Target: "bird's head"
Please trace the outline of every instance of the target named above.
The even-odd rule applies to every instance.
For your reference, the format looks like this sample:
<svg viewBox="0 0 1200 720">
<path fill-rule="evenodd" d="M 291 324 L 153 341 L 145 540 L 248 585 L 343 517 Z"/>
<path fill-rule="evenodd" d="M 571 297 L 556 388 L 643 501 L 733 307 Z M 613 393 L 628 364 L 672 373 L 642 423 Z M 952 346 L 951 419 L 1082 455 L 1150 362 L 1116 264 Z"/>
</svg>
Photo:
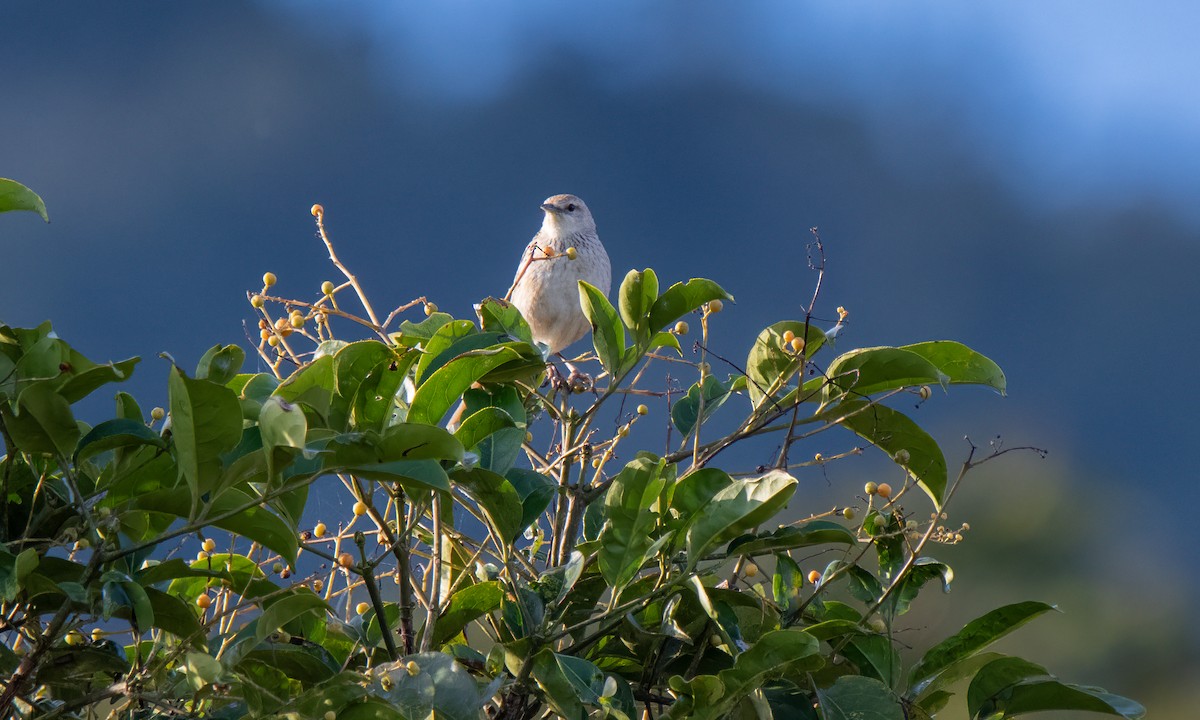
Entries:
<svg viewBox="0 0 1200 720">
<path fill-rule="evenodd" d="M 568 235 L 584 232 L 595 233 L 595 223 L 587 206 L 579 197 L 568 194 L 561 194 L 547 198 L 541 206 L 545 214 L 543 222 L 543 228 L 559 234 Z"/>
</svg>

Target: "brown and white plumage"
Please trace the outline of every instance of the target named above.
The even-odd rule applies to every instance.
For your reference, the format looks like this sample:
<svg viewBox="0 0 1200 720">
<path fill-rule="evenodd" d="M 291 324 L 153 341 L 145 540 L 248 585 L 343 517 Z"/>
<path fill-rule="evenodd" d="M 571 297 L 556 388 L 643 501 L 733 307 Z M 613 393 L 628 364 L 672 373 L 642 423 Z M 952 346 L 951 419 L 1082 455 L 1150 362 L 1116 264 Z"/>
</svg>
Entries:
<svg viewBox="0 0 1200 720">
<path fill-rule="evenodd" d="M 547 346 L 550 353 L 558 353 L 584 336 L 591 326 L 581 310 L 577 281 L 584 280 L 607 295 L 611 285 L 611 264 L 605 249 L 598 236 L 594 220 L 585 203 L 574 195 L 564 194 L 550 197 L 541 206 L 545 214 L 541 228 L 526 248 L 512 285 L 506 297 L 519 309 L 530 326 L 534 340 Z M 575 248 L 575 259 L 567 257 L 568 248 Z"/>
</svg>

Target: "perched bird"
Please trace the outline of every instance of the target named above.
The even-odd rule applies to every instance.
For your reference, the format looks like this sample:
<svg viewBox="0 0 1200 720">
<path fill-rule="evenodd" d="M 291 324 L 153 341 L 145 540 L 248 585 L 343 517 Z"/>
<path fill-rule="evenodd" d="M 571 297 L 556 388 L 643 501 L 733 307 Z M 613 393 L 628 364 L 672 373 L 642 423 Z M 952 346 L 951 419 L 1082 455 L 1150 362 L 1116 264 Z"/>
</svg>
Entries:
<svg viewBox="0 0 1200 720">
<path fill-rule="evenodd" d="M 531 328 L 533 339 L 548 346 L 550 353 L 558 353 L 584 336 L 591 328 L 581 308 L 578 286 L 578 280 L 586 281 L 607 295 L 611 284 L 611 264 L 605 249 L 598 236 L 594 220 L 586 204 L 574 195 L 562 194 L 547 198 L 541 206 L 544 216 L 541 228 L 525 249 L 512 286 L 506 296 L 520 311 Z"/>
</svg>

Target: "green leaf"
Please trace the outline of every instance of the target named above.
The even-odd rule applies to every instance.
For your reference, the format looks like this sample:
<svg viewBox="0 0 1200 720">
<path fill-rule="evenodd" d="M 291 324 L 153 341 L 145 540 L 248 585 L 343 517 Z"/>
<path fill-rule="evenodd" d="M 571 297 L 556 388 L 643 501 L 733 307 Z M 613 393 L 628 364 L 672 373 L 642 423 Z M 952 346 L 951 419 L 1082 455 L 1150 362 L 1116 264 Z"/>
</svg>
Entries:
<svg viewBox="0 0 1200 720">
<path fill-rule="evenodd" d="M 586 706 L 595 707 L 599 705 L 604 682 L 604 672 L 586 660 L 553 652 L 545 647 L 535 655 L 532 661 L 532 675 L 545 694 L 550 705 L 561 717 L 573 720 L 584 720 L 587 716 Z"/>
<path fill-rule="evenodd" d="M 198 619 L 193 606 L 174 596 L 151 587 L 143 587 L 153 613 L 153 627 L 163 630 L 194 646 L 203 646 L 205 639 L 205 631 Z"/>
<path fill-rule="evenodd" d="M 937 703 L 943 701 L 938 695 L 962 681 L 974 676 L 978 669 L 992 661 L 1005 656 L 995 652 L 980 652 L 952 663 L 936 675 L 909 687 L 906 696 L 910 701 L 916 699 L 918 704 L 926 708 L 928 703 Z"/>
<path fill-rule="evenodd" d="M 72 369 L 64 373 L 58 380 L 58 392 L 70 403 L 77 402 L 105 384 L 124 381 L 131 376 L 136 365 L 140 362 L 140 358 L 132 358 L 115 363 L 95 364 L 73 350 L 69 350 L 67 362 Z"/>
<path fill-rule="evenodd" d="M 43 380 L 28 384 L 20 393 L 17 399 L 17 410 L 15 414 L 7 404 L 0 408 L 0 415 L 9 434 L 21 451 L 37 454 L 50 454 L 59 453 L 68 457 L 77 445 L 80 438 L 80 431 L 67 400 L 52 388 L 53 380 Z"/>
<path fill-rule="evenodd" d="M 747 388 L 752 406 L 757 409 L 768 409 L 764 404 L 766 397 L 776 398 L 801 368 L 801 356 L 783 343 L 783 333 L 790 331 L 797 337 L 805 338 L 804 357 L 809 359 L 819 350 L 826 340 L 825 334 L 818 328 L 810 323 L 807 330 L 803 321 L 780 321 L 769 326 L 759 333 L 747 357 Z"/>
<path fill-rule="evenodd" d="M 377 678 L 372 688 L 373 694 L 384 699 L 405 718 L 460 720 L 473 720 L 480 717 L 484 700 L 475 681 L 469 672 L 448 655 L 440 652 L 425 652 L 407 656 L 396 662 L 379 665 L 372 674 Z"/>
<path fill-rule="evenodd" d="M 906 613 L 921 588 L 931 579 L 941 578 L 944 593 L 949 593 L 954 576 L 953 570 L 949 566 L 930 557 L 919 557 L 915 561 L 896 592 L 885 606 L 885 610 L 889 616 L 893 618 Z"/>
<path fill-rule="evenodd" d="M 340 665 L 324 647 L 313 643 L 295 644 L 288 642 L 265 641 L 245 654 L 237 669 L 244 673 L 251 663 L 261 663 L 285 675 L 304 684 L 315 684 L 334 678 L 340 670 Z"/>
<path fill-rule="evenodd" d="M 286 591 L 282 596 L 272 600 L 257 620 L 254 636 L 256 643 L 265 639 L 270 635 L 294 620 L 306 616 L 312 616 L 323 620 L 330 608 L 322 598 L 307 587 L 297 586 Z"/>
<path fill-rule="evenodd" d="M 329 416 L 335 387 L 333 368 L 334 356 L 325 355 L 315 359 L 292 374 L 275 390 L 275 394 L 291 403 L 302 403 L 310 407 L 323 417 Z"/>
<path fill-rule="evenodd" d="M 17 211 L 21 210 L 34 212 L 41 216 L 44 221 L 48 223 L 49 219 L 44 201 L 34 192 L 22 184 L 10 179 L 0 178 L 0 212 Z"/>
<path fill-rule="evenodd" d="M 515 387 L 506 385 L 496 388 L 473 388 L 466 391 L 463 397 L 467 418 L 459 429 L 463 433 L 472 435 L 470 448 L 474 448 L 479 457 L 479 465 L 503 475 L 512 467 L 520 455 L 525 438 L 526 412 L 520 395 Z M 493 415 L 490 419 L 487 415 L 471 420 L 481 411 L 486 409 Z M 504 417 L 494 415 L 494 411 L 500 411 Z M 505 424 L 505 416 L 509 427 L 496 427 Z"/>
<path fill-rule="evenodd" d="M 669 332 L 658 332 L 653 335 L 648 344 L 647 351 L 651 351 L 663 347 L 669 347 L 675 350 L 680 357 L 683 357 L 683 352 L 677 336 Z"/>
<path fill-rule="evenodd" d="M 704 379 L 702 388 L 700 383 L 693 384 L 685 396 L 674 403 L 671 409 L 671 421 L 683 436 L 688 436 L 698 423 L 705 420 L 725 403 L 733 392 L 746 387 L 745 376 L 728 376 L 726 381 L 722 382 L 712 375 L 708 375 Z M 703 394 L 703 416 L 700 418 L 700 407 Z"/>
<path fill-rule="evenodd" d="M 1133 700 L 1106 692 L 1101 689 L 1063 683 L 1058 679 L 1030 679 L 1011 686 L 1003 690 L 983 705 L 981 713 L 1002 713 L 1004 718 L 1049 711 L 1087 711 L 1132 719 L 1145 717 L 1145 708 Z"/>
<path fill-rule="evenodd" d="M 979 384 L 991 387 L 1002 395 L 1006 395 L 1006 377 L 1002 370 L 994 361 L 964 345 L 954 341 L 930 341 L 900 347 L 902 349 L 919 354 L 936 367 L 951 384 Z"/>
<path fill-rule="evenodd" d="M 480 334 L 474 324 L 468 320 L 451 320 L 440 327 L 421 345 L 422 355 L 416 364 L 415 380 L 418 387 L 424 382 L 427 375 L 440 368 L 463 352 L 496 344 L 499 338 L 497 333 L 489 333 L 480 340 L 470 341 L 471 337 Z M 463 340 L 474 344 L 462 345 Z"/>
<path fill-rule="evenodd" d="M 500 332 L 514 340 L 526 343 L 533 347 L 532 331 L 516 307 L 508 303 L 492 298 L 487 298 L 479 304 L 478 311 L 482 329 L 487 332 Z"/>
<path fill-rule="evenodd" d="M 195 375 L 196 379 L 206 379 L 224 385 L 230 382 L 237 374 L 245 359 L 245 353 L 238 345 L 213 345 L 202 357 L 198 363 Z"/>
<path fill-rule="evenodd" d="M 329 439 L 324 447 L 331 453 L 328 464 L 346 466 L 429 459 L 459 461 L 464 458 L 464 449 L 455 437 L 444 429 L 433 425 L 410 423 L 401 423 L 389 427 L 382 435 L 372 432 L 359 432 L 343 433 Z"/>
<path fill-rule="evenodd" d="M 895 347 L 875 347 L 853 350 L 835 358 L 826 370 L 827 381 L 824 385 L 824 403 L 828 404 L 847 394 L 860 398 L 877 393 L 900 388 L 928 384 L 940 384 L 947 379 L 934 364 L 917 352 Z"/>
<path fill-rule="evenodd" d="M 344 466 L 339 469 L 363 478 L 386 482 L 397 482 L 411 492 L 435 490 L 448 493 L 451 491 L 448 475 L 438 460 L 414 460 L 412 461 L 397 461 L 381 463 L 367 463 Z M 326 471 L 334 469 L 327 466 Z"/>
<path fill-rule="evenodd" d="M 906 415 L 881 404 L 851 399 L 845 399 L 820 413 L 826 421 L 837 422 L 877 447 L 895 460 L 912 475 L 937 506 L 941 506 L 947 483 L 946 460 L 937 442 Z"/>
<path fill-rule="evenodd" d="M 391 339 L 401 345 L 412 347 L 422 342 L 430 339 L 445 325 L 455 319 L 451 315 L 441 312 L 435 312 L 417 324 L 407 320 L 402 322 L 398 332 L 391 335 Z"/>
<path fill-rule="evenodd" d="M 494 348 L 467 352 L 457 357 L 430 375 L 417 389 L 409 410 L 408 421 L 414 423 L 437 424 L 451 407 L 471 385 L 492 370 L 510 361 L 519 359 L 521 355 L 511 348 L 502 346 Z"/>
<path fill-rule="evenodd" d="M 714 299 L 733 300 L 732 296 L 711 280 L 694 278 L 684 283 L 675 283 L 658 297 L 651 308 L 648 330 L 656 332 L 675 322 L 684 315 L 698 309 L 707 302 Z"/>
<path fill-rule="evenodd" d="M 361 429 L 370 429 L 382 432 L 392 423 L 397 414 L 397 397 L 412 366 L 418 360 L 418 355 L 413 351 L 398 357 L 393 355 L 381 361 L 370 370 L 358 385 L 351 400 L 350 427 Z"/>
<path fill-rule="evenodd" d="M 458 636 L 470 623 L 499 608 L 504 594 L 500 581 L 487 581 L 459 589 L 451 595 L 434 628 L 433 646 L 438 647 Z"/>
<path fill-rule="evenodd" d="M 900 679 L 902 665 L 900 655 L 889 636 L 876 634 L 860 633 L 852 636 L 842 650 L 846 656 L 858 669 L 861 675 L 877 679 L 889 688 L 895 686 Z"/>
<path fill-rule="evenodd" d="M 455 483 L 472 497 L 483 510 L 499 540 L 506 544 L 511 544 L 522 533 L 521 520 L 523 510 L 520 497 L 510 482 L 503 476 L 482 468 L 454 472 L 452 477 Z"/>
<path fill-rule="evenodd" d="M 601 291 L 584 281 L 579 281 L 579 293 L 581 306 L 592 328 L 594 346 L 601 363 L 605 370 L 614 377 L 621 371 L 626 345 L 625 331 L 616 310 Z"/>
<path fill-rule="evenodd" d="M 787 614 L 794 613 L 799 605 L 799 596 L 804 580 L 803 572 L 797 563 L 786 553 L 779 553 L 775 555 L 776 562 L 775 569 L 772 575 L 772 596 L 775 602 Z M 815 634 L 818 639 L 828 639 Z M 812 634 L 812 626 L 806 629 Z M 855 623 L 848 623 L 855 628 Z"/>
<path fill-rule="evenodd" d="M 755 555 L 823 544 L 837 544 L 856 545 L 858 541 L 856 533 L 837 523 L 823 520 L 816 520 L 797 526 L 784 526 L 773 531 L 740 537 L 729 543 L 728 551 L 730 555 Z"/>
<path fill-rule="evenodd" d="M 1029 678 L 1048 679 L 1052 677 L 1045 668 L 1018 657 L 1002 657 L 992 661 L 981 667 L 972 680 L 968 688 L 967 699 L 968 712 L 971 717 L 976 717 L 984 707 L 1001 691 Z"/>
<path fill-rule="evenodd" d="M 617 595 L 637 573 L 645 560 L 646 553 L 655 540 L 652 534 L 658 519 L 658 513 L 653 509 L 665 484 L 665 461 L 648 454 L 642 454 L 627 464 L 614 478 L 604 497 L 603 514 L 605 525 L 600 537 L 600 547 L 597 559 L 601 574 Z"/>
<path fill-rule="evenodd" d="M 304 449 L 307 430 L 307 422 L 301 409 L 278 396 L 271 396 L 264 403 L 259 415 L 259 426 L 263 446 L 268 452 L 275 447 Z"/>
<path fill-rule="evenodd" d="M 129 447 L 149 445 L 164 448 L 166 444 L 161 437 L 142 422 L 136 420 L 119 418 L 105 421 L 92 428 L 79 442 L 74 453 L 73 464 L 78 464 L 99 453 L 119 447 Z"/>
<path fill-rule="evenodd" d="M 725 472 L 717 468 L 703 468 L 683 476 L 675 485 L 669 502 L 673 513 L 681 518 L 684 524 L 692 522 L 699 516 L 700 510 L 710 502 L 717 493 L 730 486 L 735 481 Z"/>
<path fill-rule="evenodd" d="M 650 312 L 658 296 L 658 279 L 653 270 L 648 268 L 642 271 L 630 270 L 624 279 L 618 291 L 618 303 L 620 315 L 626 326 L 633 334 L 635 347 L 647 347 L 652 331 L 650 327 Z"/>
<path fill-rule="evenodd" d="M 555 481 L 543 474 L 523 468 L 513 467 L 506 473 L 506 477 L 517 492 L 522 502 L 521 528 L 522 532 L 529 527 L 539 518 L 555 495 L 558 487 Z M 588 507 L 601 507 L 598 503 L 594 503 Z"/>
<path fill-rule="evenodd" d="M 773 470 L 756 479 L 736 480 L 713 496 L 711 501 L 704 506 L 702 514 L 690 527 L 687 534 L 688 567 L 694 567 L 710 550 L 774 516 L 788 501 L 796 489 L 797 480 L 784 471 Z"/>
<path fill-rule="evenodd" d="M 826 689 L 817 688 L 818 703 L 821 709 L 823 720 L 906 720 L 904 710 L 898 699 L 888 687 L 874 678 L 858 676 L 844 676 L 837 679 L 833 685 Z"/>
<path fill-rule="evenodd" d="M 177 366 L 172 366 L 169 377 L 169 399 L 173 439 L 176 450 L 179 471 L 190 488 L 193 507 L 197 505 L 201 495 L 212 487 L 221 472 L 221 455 L 237 446 L 242 434 L 242 413 L 236 394 L 225 386 L 210 381 L 188 378 Z M 182 513 L 182 517 L 189 517 L 191 513 Z"/>
<path fill-rule="evenodd" d="M 228 489 L 204 506 L 204 515 L 195 519 L 199 521 L 208 520 L 211 524 L 257 542 L 279 554 L 290 564 L 294 561 L 298 548 L 297 529 L 266 509 L 255 504 L 249 495 L 239 489 Z M 134 498 L 134 506 L 143 510 L 170 514 L 183 518 L 189 518 L 191 509 L 188 499 L 176 490 L 167 489 L 141 495 Z M 237 508 L 245 508 L 236 514 L 226 517 L 221 517 Z"/>
<path fill-rule="evenodd" d="M 932 678 L 950 665 L 973 655 L 992 643 L 1035 618 L 1055 608 L 1051 605 L 1035 601 L 1026 601 L 1000 607 L 968 623 L 962 630 L 931 648 L 911 670 L 909 684 L 914 687 Z"/>
<path fill-rule="evenodd" d="M 790 671 L 802 672 L 816 669 L 823 665 L 818 639 L 798 629 L 793 628 L 766 632 L 754 644 L 737 656 L 732 667 L 721 671 L 718 675 L 700 675 L 686 682 L 677 677 L 671 680 L 671 688 L 681 693 L 681 697 L 671 708 L 665 717 L 695 720 L 714 720 L 727 717 L 730 710 L 743 699 L 761 688 L 768 679 Z"/>
</svg>

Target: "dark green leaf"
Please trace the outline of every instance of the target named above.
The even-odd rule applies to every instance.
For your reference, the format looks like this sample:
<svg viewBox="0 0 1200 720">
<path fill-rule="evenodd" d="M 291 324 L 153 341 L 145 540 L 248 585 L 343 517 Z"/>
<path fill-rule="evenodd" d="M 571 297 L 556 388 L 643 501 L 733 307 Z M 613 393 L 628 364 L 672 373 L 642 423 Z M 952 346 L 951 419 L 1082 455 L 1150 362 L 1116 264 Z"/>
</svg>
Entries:
<svg viewBox="0 0 1200 720">
<path fill-rule="evenodd" d="M 221 466 L 220 456 L 237 446 L 242 433 L 242 413 L 236 394 L 223 385 L 204 380 L 188 378 L 178 367 L 172 366 L 169 377 L 169 393 L 172 429 L 179 470 L 190 488 L 193 507 L 197 504 L 201 495 L 212 487 L 220 473 Z M 181 517 L 189 517 L 191 513 L 182 513 Z"/>
<path fill-rule="evenodd" d="M 519 456 L 525 439 L 526 412 L 520 395 L 515 387 L 506 385 L 496 388 L 471 388 L 464 393 L 463 400 L 468 421 L 481 410 L 488 408 L 500 410 L 511 419 L 511 427 L 497 428 L 476 440 L 473 446 L 478 455 L 480 465 L 494 472 L 505 474 L 513 465 Z M 489 430 L 494 421 L 490 421 L 475 430 L 475 434 Z"/>
<path fill-rule="evenodd" d="M 657 523 L 658 515 L 651 507 L 656 503 L 665 483 L 664 473 L 665 461 L 643 454 L 628 463 L 615 477 L 605 495 L 603 509 L 605 525 L 600 537 L 600 548 L 597 558 L 601 574 L 617 594 L 635 576 L 645 560 L 646 553 L 655 541 L 652 531 Z"/>
<path fill-rule="evenodd" d="M 693 384 L 685 396 L 674 403 L 671 409 L 672 423 L 686 437 L 698 423 L 706 419 L 724 404 L 731 394 L 739 389 L 745 389 L 745 378 L 730 376 L 723 382 L 710 374 L 704 378 L 702 392 L 700 383 Z M 703 394 L 703 417 L 700 418 L 701 397 Z"/>
<path fill-rule="evenodd" d="M 952 664 L 970 656 L 1033 619 L 1055 608 L 1051 605 L 1035 601 L 1025 601 L 998 608 L 968 623 L 962 630 L 928 650 L 922 658 L 910 671 L 910 686 L 915 686 L 933 677 Z"/>
<path fill-rule="evenodd" d="M 817 696 L 823 720 L 906 720 L 904 710 L 898 699 L 888 687 L 874 678 L 858 676 L 842 676 L 828 689 L 817 688 Z"/>
<path fill-rule="evenodd" d="M 10 179 L 0 178 L 0 212 L 17 211 L 23 210 L 37 213 L 45 222 L 49 222 L 48 214 L 43 200 L 34 192 L 22 184 Z"/>
<path fill-rule="evenodd" d="M 1106 692 L 1101 689 L 1063 683 L 1055 679 L 1030 679 L 1006 689 L 984 706 L 983 712 L 1003 713 L 1003 718 L 1049 711 L 1087 711 L 1133 719 L 1145 717 L 1145 708 L 1133 700 Z"/>
<path fill-rule="evenodd" d="M 345 471 L 360 477 L 385 482 L 397 482 L 410 491 L 421 491 L 436 490 L 449 493 L 451 490 L 448 475 L 437 460 L 413 460 L 371 464 L 367 463 L 341 467 Z"/>
<path fill-rule="evenodd" d="M 452 316 L 446 313 L 434 312 L 425 319 L 416 324 L 406 320 L 402 322 L 398 332 L 392 334 L 391 338 L 399 344 L 410 347 L 414 346 L 433 337 L 440 328 L 453 320 Z"/>
<path fill-rule="evenodd" d="M 545 475 L 534 471 L 517 467 L 513 467 L 506 473 L 506 477 L 520 496 L 522 505 L 521 528 L 522 532 L 533 524 L 547 507 L 557 491 L 557 483 Z M 588 507 L 602 508 L 599 503 L 594 503 Z"/>
<path fill-rule="evenodd" d="M 882 450 L 911 474 L 939 508 L 947 485 L 947 473 L 945 457 L 936 441 L 907 416 L 884 405 L 858 400 L 846 399 L 822 412 L 822 417 L 828 422 L 837 422 Z"/>
<path fill-rule="evenodd" d="M 464 352 L 496 344 L 499 340 L 499 333 L 490 333 L 474 344 L 460 345 L 465 340 L 471 344 L 470 337 L 478 334 L 478 330 L 470 320 L 452 320 L 439 327 L 421 347 L 422 355 L 416 365 L 415 381 L 419 387 L 425 380 L 427 376 Z"/>
<path fill-rule="evenodd" d="M 53 380 L 43 380 L 28 384 L 18 397 L 16 414 L 7 404 L 0 408 L 6 429 L 20 450 L 35 454 L 50 454 L 59 453 L 69 457 L 80 440 L 80 431 L 67 400 L 53 389 Z"/>
<path fill-rule="evenodd" d="M 970 717 L 977 717 L 986 704 L 990 704 L 994 697 L 1006 688 L 1028 679 L 1053 679 L 1045 668 L 1018 657 L 1001 657 L 990 662 L 980 668 L 970 683 L 967 694 L 967 704 Z M 1071 709 L 1069 708 L 1051 708 L 1055 709 Z"/>
<path fill-rule="evenodd" d="M 98 424 L 81 439 L 76 448 L 73 461 L 76 465 L 101 452 L 120 447 L 130 447 L 144 445 L 151 445 L 162 448 L 166 446 L 159 434 L 149 428 L 142 422 L 131 419 L 111 419 Z"/>
<path fill-rule="evenodd" d="M 415 718 L 439 720 L 475 720 L 481 717 L 481 709 L 487 698 L 483 698 L 472 675 L 449 655 L 438 652 L 425 652 L 407 656 L 396 662 L 380 665 L 373 674 L 377 679 L 373 687 L 374 694 L 385 699 L 406 718 Z M 386 685 L 382 681 L 384 676 L 388 681 Z"/>
<path fill-rule="evenodd" d="M 580 658 L 556 653 L 544 648 L 533 658 L 532 675 L 544 692 L 549 703 L 560 716 L 572 720 L 582 720 L 588 716 L 585 706 L 598 707 L 604 682 L 604 674 L 593 664 Z"/>
<path fill-rule="evenodd" d="M 858 541 L 856 534 L 838 523 L 822 520 L 816 520 L 797 526 L 784 526 L 768 533 L 762 533 L 740 537 L 731 542 L 728 549 L 730 555 L 754 555 L 822 544 L 841 544 L 856 545 Z"/>
<path fill-rule="evenodd" d="M 238 489 L 228 489 L 211 502 L 204 504 L 205 516 L 196 519 L 202 521 L 209 517 L 214 525 L 259 543 L 278 553 L 289 563 L 294 561 L 298 547 L 297 529 L 290 526 L 276 515 L 256 504 L 250 496 Z M 187 498 L 177 491 L 167 489 L 134 497 L 134 505 L 140 509 L 175 515 L 184 518 L 190 517 L 190 506 Z M 227 517 L 222 517 L 236 509 L 241 509 L 237 513 Z"/>
<path fill-rule="evenodd" d="M 704 508 L 702 513 L 690 527 L 687 534 L 687 549 L 689 566 L 693 567 L 713 548 L 756 526 L 774 516 L 786 503 L 795 491 L 797 483 L 795 478 L 783 471 L 771 471 L 758 478 L 734 481 L 716 494 Z"/>
<path fill-rule="evenodd" d="M 199 361 L 195 375 L 196 379 L 206 379 L 224 385 L 230 382 L 237 374 L 245 359 L 245 353 L 238 345 L 215 345 L 206 352 Z"/>
<path fill-rule="evenodd" d="M 452 594 L 436 624 L 433 640 L 433 646 L 438 647 L 458 636 L 470 623 L 498 609 L 504 594 L 503 589 L 498 581 L 487 581 L 461 588 Z"/>
<path fill-rule="evenodd" d="M 520 497 L 509 481 L 503 476 L 482 468 L 455 472 L 453 476 L 454 483 L 468 493 L 481 507 L 501 542 L 510 544 L 522 533 L 521 520 L 523 510 Z"/>
<path fill-rule="evenodd" d="M 295 644 L 288 642 L 265 641 L 245 654 L 238 669 L 243 669 L 247 663 L 260 662 L 304 684 L 313 684 L 328 680 L 336 675 L 340 669 L 340 665 L 326 649 L 319 645 L 312 643 Z"/>
<path fill-rule="evenodd" d="M 411 404 L 408 417 L 409 422 L 432 424 L 438 423 L 450 408 L 472 384 L 494 369 L 508 362 L 520 359 L 521 355 L 511 348 L 501 346 L 490 349 L 472 351 L 459 356 L 430 375 L 419 387 Z"/>
<path fill-rule="evenodd" d="M 284 626 L 296 619 L 305 616 L 312 616 L 323 620 L 330 608 L 321 597 L 306 587 L 299 586 L 290 589 L 284 594 L 273 599 L 258 618 L 254 636 L 256 642 L 261 641 Z"/>
<path fill-rule="evenodd" d="M 954 574 L 953 570 L 947 565 L 929 557 L 919 557 L 915 561 L 896 592 L 885 606 L 885 610 L 891 618 L 904 614 L 909 608 L 921 588 L 930 580 L 937 578 L 941 579 L 944 592 L 949 593 Z"/>
<path fill-rule="evenodd" d="M 533 345 L 532 332 L 527 323 L 516 307 L 508 303 L 492 298 L 487 298 L 479 305 L 478 310 L 482 329 L 486 332 L 499 332 L 505 334 L 511 339 Z"/>
</svg>

